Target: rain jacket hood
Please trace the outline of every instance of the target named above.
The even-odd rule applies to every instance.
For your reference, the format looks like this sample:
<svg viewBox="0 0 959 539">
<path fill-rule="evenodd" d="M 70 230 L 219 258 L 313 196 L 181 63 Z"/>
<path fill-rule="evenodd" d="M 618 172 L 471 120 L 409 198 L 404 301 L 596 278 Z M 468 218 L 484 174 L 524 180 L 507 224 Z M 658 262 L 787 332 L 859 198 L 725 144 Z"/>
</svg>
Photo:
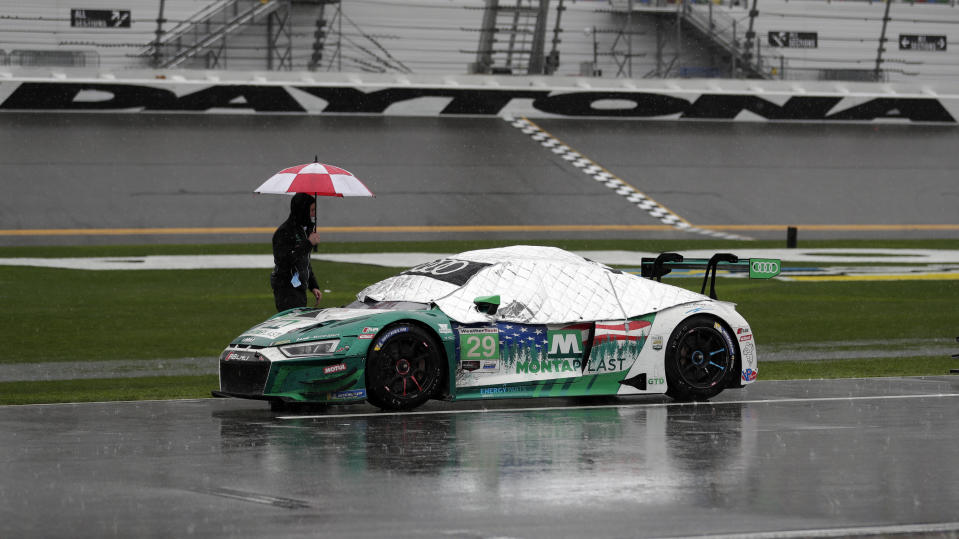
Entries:
<svg viewBox="0 0 959 539">
<path fill-rule="evenodd" d="M 310 213 L 310 207 L 314 202 L 314 196 L 304 193 L 297 193 L 291 201 L 290 219 L 296 226 L 303 227 L 311 227 L 312 223 L 312 219 Z"/>
</svg>

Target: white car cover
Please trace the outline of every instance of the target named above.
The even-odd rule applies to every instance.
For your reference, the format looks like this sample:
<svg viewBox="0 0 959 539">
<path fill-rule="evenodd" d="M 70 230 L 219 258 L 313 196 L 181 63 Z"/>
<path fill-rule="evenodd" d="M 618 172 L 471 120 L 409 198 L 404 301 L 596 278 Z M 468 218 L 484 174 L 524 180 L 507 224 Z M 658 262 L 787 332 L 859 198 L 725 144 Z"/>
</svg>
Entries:
<svg viewBox="0 0 959 539">
<path fill-rule="evenodd" d="M 527 324 L 544 324 L 623 319 L 658 311 L 677 305 L 710 299 L 700 294 L 619 271 L 558 248 L 520 245 L 510 247 L 469 251 L 412 268 L 398 275 L 376 283 L 357 293 L 358 300 L 433 302 L 450 318 L 462 323 L 478 323 L 491 321 L 491 317 L 477 310 L 474 301 L 477 297 L 499 295 L 502 303 L 492 319 Z"/>
</svg>

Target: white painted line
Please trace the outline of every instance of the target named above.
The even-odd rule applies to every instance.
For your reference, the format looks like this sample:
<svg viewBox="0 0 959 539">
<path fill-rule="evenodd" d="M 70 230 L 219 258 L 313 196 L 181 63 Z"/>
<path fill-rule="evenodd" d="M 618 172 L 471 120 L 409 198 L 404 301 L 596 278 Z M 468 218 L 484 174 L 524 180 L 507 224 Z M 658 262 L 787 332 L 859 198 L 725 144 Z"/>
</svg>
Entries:
<svg viewBox="0 0 959 539">
<path fill-rule="evenodd" d="M 751 240 L 752 238 L 735 234 L 708 230 L 693 226 L 681 217 L 614 175 L 595 162 L 570 147 L 526 118 L 515 118 L 511 116 L 502 116 L 508 123 L 541 144 L 545 148 L 549 149 L 598 182 L 602 182 L 608 187 L 637 207 L 662 223 L 683 231 L 721 238 L 737 240 Z"/>
<path fill-rule="evenodd" d="M 763 404 L 829 402 L 848 401 L 881 400 L 895 400 L 925 398 L 952 398 L 959 397 L 959 393 L 940 393 L 936 394 L 894 395 L 847 397 L 794 398 L 705 402 L 683 402 L 647 403 L 573 406 L 538 407 L 487 409 L 450 410 L 391 412 L 377 412 L 354 414 L 346 414 L 279 416 L 274 418 L 282 420 L 317 419 L 332 419 L 378 417 L 426 415 L 444 415 L 527 412 L 536 411 L 550 411 L 604 409 L 648 408 L 703 406 L 713 406 L 737 404 Z"/>
<path fill-rule="evenodd" d="M 815 529 L 726 534 L 686 536 L 701 539 L 772 539 L 781 538 L 785 539 L 798 538 L 823 538 L 868 536 L 887 537 L 893 535 L 908 535 L 951 532 L 959 530 L 959 522 L 947 522 L 931 524 L 913 524 L 839 528 L 827 528 Z M 686 539 L 679 536 L 673 539 Z"/>
<path fill-rule="evenodd" d="M 0 266 L 25 266 L 91 270 L 170 270 L 246 268 L 273 268 L 273 255 L 157 255 L 132 257 L 0 258 Z M 735 254 L 741 258 L 774 258 L 789 262 L 828 263 L 837 264 L 851 263 L 920 264 L 959 264 L 959 250 L 931 249 L 865 249 L 861 248 L 797 249 L 750 249 L 735 249 Z M 396 252 L 392 253 L 329 253 L 311 255 L 312 260 L 376 265 L 388 267 L 407 268 L 448 256 L 453 253 Z M 658 252 L 614 250 L 573 251 L 579 255 L 608 265 L 639 266 L 643 258 L 656 257 Z M 710 258 L 716 250 L 684 250 L 680 253 L 688 258 Z"/>
</svg>

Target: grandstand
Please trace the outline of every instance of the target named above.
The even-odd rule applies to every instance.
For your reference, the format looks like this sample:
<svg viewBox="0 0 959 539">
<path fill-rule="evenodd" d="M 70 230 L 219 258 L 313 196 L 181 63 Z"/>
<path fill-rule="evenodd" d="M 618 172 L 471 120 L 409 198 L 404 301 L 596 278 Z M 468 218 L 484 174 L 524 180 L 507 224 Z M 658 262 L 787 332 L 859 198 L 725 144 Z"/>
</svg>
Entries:
<svg viewBox="0 0 959 539">
<path fill-rule="evenodd" d="M 14 69 L 79 67 L 116 71 L 147 68 L 217 70 L 354 72 L 426 75 L 484 73 L 506 75 L 533 74 L 613 78 L 753 78 L 799 80 L 849 80 L 898 82 L 955 81 L 959 75 L 959 54 L 956 50 L 959 9 L 953 0 L 938 3 L 835 0 L 722 0 L 691 2 L 652 0 L 107 0 L 84 2 L 0 0 L 0 68 Z"/>
</svg>

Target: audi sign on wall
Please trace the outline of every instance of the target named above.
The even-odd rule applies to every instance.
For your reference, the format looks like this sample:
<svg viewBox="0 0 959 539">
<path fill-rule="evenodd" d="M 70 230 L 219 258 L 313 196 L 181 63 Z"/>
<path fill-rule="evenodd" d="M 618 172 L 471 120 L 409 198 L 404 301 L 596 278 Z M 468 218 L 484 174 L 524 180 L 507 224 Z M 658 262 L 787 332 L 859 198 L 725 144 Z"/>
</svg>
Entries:
<svg viewBox="0 0 959 539">
<path fill-rule="evenodd" d="M 881 121 L 956 124 L 957 93 L 940 94 L 872 92 L 800 92 L 793 88 L 775 91 L 706 91 L 651 89 L 593 89 L 517 87 L 488 87 L 391 85 L 219 84 L 166 82 L 153 84 L 91 81 L 0 81 L 0 112 L 28 111 L 71 112 L 148 112 L 330 114 L 453 116 L 601 117 L 623 119 L 846 122 L 872 122 Z"/>
<path fill-rule="evenodd" d="M 779 274 L 781 270 L 781 262 L 777 259 L 769 259 L 751 258 L 749 265 L 749 278 L 770 278 Z"/>
</svg>

